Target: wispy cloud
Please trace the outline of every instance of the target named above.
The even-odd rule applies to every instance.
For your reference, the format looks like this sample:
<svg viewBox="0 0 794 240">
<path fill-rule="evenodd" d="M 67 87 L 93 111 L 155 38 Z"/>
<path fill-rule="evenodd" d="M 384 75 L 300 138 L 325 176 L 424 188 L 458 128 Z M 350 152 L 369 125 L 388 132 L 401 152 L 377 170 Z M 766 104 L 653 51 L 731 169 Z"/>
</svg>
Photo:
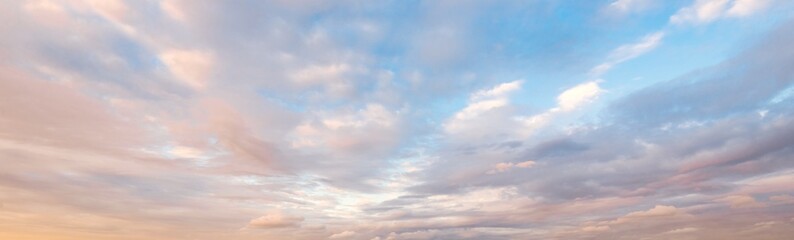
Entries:
<svg viewBox="0 0 794 240">
<path fill-rule="evenodd" d="M 672 16 L 670 18 L 670 22 L 674 24 L 702 24 L 711 22 L 721 18 L 734 17 L 745 17 L 761 11 L 772 4 L 772 0 L 697 0 L 690 6 L 681 9 Z"/>
<path fill-rule="evenodd" d="M 615 49 L 610 53 L 605 62 L 594 67 L 590 71 L 590 75 L 593 77 L 599 77 L 608 71 L 616 65 L 637 57 L 654 49 L 660 44 L 664 36 L 664 32 L 656 32 L 645 36 L 636 43 L 621 46 Z"/>
</svg>

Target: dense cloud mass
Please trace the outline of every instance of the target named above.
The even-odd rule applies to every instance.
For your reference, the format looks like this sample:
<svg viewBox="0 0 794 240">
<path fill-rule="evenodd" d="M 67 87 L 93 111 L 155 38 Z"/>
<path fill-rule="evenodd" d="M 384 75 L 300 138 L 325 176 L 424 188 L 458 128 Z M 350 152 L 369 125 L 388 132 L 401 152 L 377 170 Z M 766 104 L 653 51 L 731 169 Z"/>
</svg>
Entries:
<svg viewBox="0 0 794 240">
<path fill-rule="evenodd" d="M 221 1 L 24 0 L 0 2 L 0 190 L 0 239 L 339 239 L 388 240 L 407 239 L 785 239 L 794 235 L 794 52 L 794 4 L 781 0 L 605 1 Z"/>
</svg>

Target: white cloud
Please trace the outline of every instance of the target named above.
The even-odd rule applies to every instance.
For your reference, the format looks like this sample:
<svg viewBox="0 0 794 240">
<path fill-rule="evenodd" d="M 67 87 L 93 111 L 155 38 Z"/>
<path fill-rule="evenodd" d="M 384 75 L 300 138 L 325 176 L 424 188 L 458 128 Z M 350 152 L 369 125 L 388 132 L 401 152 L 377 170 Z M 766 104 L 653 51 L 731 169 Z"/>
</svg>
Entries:
<svg viewBox="0 0 794 240">
<path fill-rule="evenodd" d="M 512 82 L 503 83 L 492 88 L 476 92 L 471 95 L 469 103 L 466 107 L 459 111 L 444 124 L 444 129 L 448 133 L 478 132 L 474 129 L 489 129 L 494 130 L 493 126 L 501 126 L 506 127 L 510 124 L 517 124 L 521 126 L 520 135 L 526 134 L 539 127 L 545 124 L 557 114 L 573 111 L 595 100 L 603 91 L 598 84 L 599 81 L 591 81 L 580 84 L 563 91 L 557 98 L 557 106 L 534 116 L 520 117 L 513 116 L 509 117 L 502 116 L 496 111 L 505 108 L 509 106 L 509 94 L 520 89 L 521 83 L 520 79 Z"/>
<path fill-rule="evenodd" d="M 522 168 L 530 168 L 534 166 L 535 164 L 535 162 L 530 160 L 530 161 L 521 162 L 516 164 L 515 167 Z"/>
<path fill-rule="evenodd" d="M 520 89 L 522 82 L 521 80 L 517 80 L 500 84 L 492 88 L 475 92 L 470 97 L 469 104 L 464 108 L 456 113 L 444 124 L 444 128 L 447 132 L 452 133 L 466 131 L 473 123 L 475 121 L 489 111 L 507 106 L 509 103 L 509 94 Z"/>
<path fill-rule="evenodd" d="M 278 211 L 273 212 L 268 214 L 251 220 L 248 225 L 249 228 L 275 228 L 296 227 L 305 219 L 301 217 L 288 216 Z"/>
<path fill-rule="evenodd" d="M 734 195 L 721 198 L 716 201 L 727 203 L 732 208 L 752 208 L 763 207 L 764 204 L 755 200 L 755 198 L 749 195 Z"/>
<path fill-rule="evenodd" d="M 345 62 L 337 62 L 326 64 L 315 64 L 300 68 L 289 74 L 289 76 L 293 83 L 300 87 L 308 87 L 319 86 L 323 87 L 327 94 L 334 97 L 346 97 L 350 96 L 355 92 L 356 88 L 354 79 L 357 74 L 362 74 L 367 72 L 366 68 L 356 65 L 349 64 Z"/>
<path fill-rule="evenodd" d="M 679 216 L 690 216 L 686 212 L 674 206 L 661 205 L 657 205 L 653 208 L 645 211 L 640 211 L 632 212 L 612 222 L 617 224 L 641 221 L 645 219 L 654 219 L 667 218 Z"/>
<path fill-rule="evenodd" d="M 22 9 L 26 11 L 29 15 L 33 16 L 36 22 L 41 23 L 48 26 L 53 27 L 64 28 L 62 27 L 75 19 L 70 18 L 62 3 L 57 2 L 53 1 L 43 0 L 37 1 L 29 1 L 25 3 Z"/>
<path fill-rule="evenodd" d="M 505 106 L 508 104 L 508 100 L 505 98 L 501 98 L 497 99 L 491 99 L 478 101 L 470 103 L 467 107 L 456 113 L 454 117 L 454 121 L 463 121 L 475 118 L 488 111 L 489 110 Z"/>
<path fill-rule="evenodd" d="M 608 5 L 608 9 L 615 11 L 622 14 L 633 12 L 640 11 L 648 7 L 651 1 L 647 0 L 615 0 Z"/>
<path fill-rule="evenodd" d="M 523 134 L 529 134 L 533 131 L 545 125 L 558 115 L 564 113 L 573 111 L 583 106 L 596 100 L 599 95 L 605 91 L 598 85 L 599 80 L 595 80 L 579 84 L 562 92 L 557 98 L 557 106 L 554 107 L 536 115 L 523 117 L 519 117 L 516 119 L 524 125 Z"/>
<path fill-rule="evenodd" d="M 526 161 L 517 163 L 507 162 L 497 163 L 492 170 L 490 170 L 486 173 L 491 174 L 505 172 L 513 168 L 529 168 L 533 167 L 536 163 L 536 162 L 529 160 L 531 161 Z"/>
<path fill-rule="evenodd" d="M 330 236 L 329 239 L 348 239 L 356 234 L 356 232 L 354 231 L 346 231 L 338 233 L 337 233 Z"/>
<path fill-rule="evenodd" d="M 718 18 L 725 10 L 729 0 L 698 0 L 691 6 L 682 8 L 677 13 L 670 17 L 670 22 L 675 24 L 694 23 L 708 23 Z"/>
<path fill-rule="evenodd" d="M 127 5 L 124 1 L 116 0 L 101 1 L 93 0 L 89 0 L 84 2 L 85 6 L 116 25 L 120 29 L 127 33 L 133 34 L 136 32 L 135 28 L 127 23 L 127 18 L 131 15 L 131 11 Z"/>
<path fill-rule="evenodd" d="M 159 54 L 159 58 L 168 68 L 174 76 L 185 84 L 198 90 L 205 89 L 213 69 L 214 61 L 212 54 L 206 51 L 177 49 L 169 49 Z"/>
<path fill-rule="evenodd" d="M 161 1 L 160 4 L 161 9 L 170 17 L 178 21 L 183 22 L 187 20 L 186 16 L 184 12 L 181 8 L 180 1 L 179 3 L 175 0 L 168 0 L 164 1 Z"/>
<path fill-rule="evenodd" d="M 680 210 L 673 206 L 660 205 L 656 205 L 655 207 L 646 211 L 641 211 L 633 212 L 625 216 L 626 217 L 648 217 L 669 216 L 679 214 Z"/>
<path fill-rule="evenodd" d="M 610 230 L 610 226 L 606 225 L 601 225 L 603 226 L 586 226 L 581 229 L 582 231 L 587 232 L 601 232 Z"/>
<path fill-rule="evenodd" d="M 741 17 L 748 16 L 765 9 L 765 8 L 771 4 L 771 0 L 734 0 L 732 5 L 726 12 L 727 16 L 737 17 Z"/>
<path fill-rule="evenodd" d="M 779 193 L 784 192 L 790 192 L 794 191 L 794 185 L 790 184 L 794 181 L 794 173 L 789 171 L 785 171 L 777 174 L 772 174 L 767 176 L 763 176 L 738 182 L 741 186 L 739 192 L 747 194 Z"/>
<path fill-rule="evenodd" d="M 605 73 L 613 67 L 618 64 L 637 57 L 657 47 L 661 42 L 664 36 L 664 32 L 655 32 L 645 36 L 638 42 L 621 46 L 612 51 L 605 62 L 591 69 L 589 74 L 593 77 L 597 77 Z"/>
<path fill-rule="evenodd" d="M 174 156 L 174 157 L 183 158 L 197 158 L 203 155 L 203 150 L 185 146 L 175 146 L 177 147 L 173 147 L 170 151 L 170 154 Z"/>
<path fill-rule="evenodd" d="M 617 63 L 623 62 L 636 57 L 649 51 L 653 49 L 658 46 L 664 36 L 664 32 L 657 32 L 646 35 L 638 42 L 633 44 L 622 46 L 614 50 L 610 55 L 612 62 Z"/>
<path fill-rule="evenodd" d="M 684 228 L 680 228 L 671 230 L 667 232 L 664 233 L 666 234 L 677 234 L 690 233 L 695 232 L 699 230 L 698 228 L 690 227 L 686 227 Z"/>
<path fill-rule="evenodd" d="M 592 222 L 586 223 L 588 224 L 579 230 L 586 232 L 597 232 L 610 230 L 622 226 L 641 224 L 658 224 L 678 219 L 693 217 L 681 209 L 674 207 L 676 206 L 661 205 L 657 205 L 650 209 L 645 211 L 637 211 L 629 213 L 614 220 L 608 221 Z"/>
<path fill-rule="evenodd" d="M 709 23 L 724 17 L 745 17 L 759 12 L 767 7 L 770 1 L 766 0 L 697 0 L 693 5 L 683 8 L 678 11 L 674 15 L 670 17 L 670 22 L 674 24 L 702 24 Z"/>
<path fill-rule="evenodd" d="M 569 111 L 574 110 L 589 102 L 593 101 L 603 90 L 599 86 L 597 81 L 591 81 L 589 82 L 583 83 L 573 87 L 565 91 L 558 96 L 557 99 L 559 107 L 562 111 Z"/>
<path fill-rule="evenodd" d="M 769 199 L 769 200 L 780 204 L 794 204 L 794 196 L 786 194 L 783 194 L 779 195 L 770 196 Z"/>
<path fill-rule="evenodd" d="M 342 63 L 337 64 L 319 65 L 314 65 L 308 66 L 297 71 L 291 75 L 293 80 L 300 84 L 319 84 L 324 82 L 343 81 L 345 77 L 345 75 L 350 73 L 352 69 L 350 65 Z"/>
<path fill-rule="evenodd" d="M 316 119 L 311 119 L 296 127 L 292 134 L 293 138 L 291 142 L 292 147 L 297 149 L 306 148 L 313 148 L 329 150 L 333 152 L 360 151 L 385 148 L 395 143 L 399 133 L 399 116 L 398 112 L 390 110 L 379 104 L 372 103 L 363 108 L 355 111 L 347 111 L 321 112 L 317 113 Z"/>
<path fill-rule="evenodd" d="M 499 98 L 505 96 L 511 92 L 521 89 L 522 80 L 517 80 L 515 81 L 503 83 L 491 89 L 483 90 L 479 91 L 475 93 L 471 96 L 472 101 L 475 101 L 479 99 L 497 97 L 495 98 Z"/>
</svg>

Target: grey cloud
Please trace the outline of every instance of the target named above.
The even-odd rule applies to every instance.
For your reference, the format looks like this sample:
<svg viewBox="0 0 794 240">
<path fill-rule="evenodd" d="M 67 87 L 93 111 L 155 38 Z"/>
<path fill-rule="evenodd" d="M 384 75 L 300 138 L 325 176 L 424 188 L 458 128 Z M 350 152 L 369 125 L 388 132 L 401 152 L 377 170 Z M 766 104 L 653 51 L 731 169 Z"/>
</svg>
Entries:
<svg viewBox="0 0 794 240">
<path fill-rule="evenodd" d="M 570 139 L 564 138 L 559 139 L 549 140 L 538 144 L 530 150 L 532 158 L 545 158 L 564 157 L 565 155 L 574 154 L 587 150 L 588 146 L 578 143 Z"/>
<path fill-rule="evenodd" d="M 611 117 L 608 123 L 593 129 L 576 131 L 562 137 L 550 135 L 524 140 L 518 152 L 501 152 L 485 147 L 491 144 L 485 140 L 469 143 L 466 151 L 439 152 L 441 160 L 423 175 L 425 182 L 410 189 L 416 192 L 433 195 L 442 194 L 460 195 L 478 189 L 502 186 L 517 186 L 519 194 L 539 197 L 544 204 L 568 204 L 577 199 L 596 200 L 611 196 L 650 198 L 674 204 L 697 206 L 710 204 L 708 198 L 676 198 L 694 191 L 713 198 L 738 189 L 731 182 L 755 176 L 794 168 L 786 159 L 791 155 L 791 108 L 784 106 L 790 99 L 778 104 L 767 102 L 794 81 L 794 74 L 788 66 L 794 61 L 791 51 L 777 49 L 794 36 L 791 30 L 791 23 L 787 23 L 753 47 L 722 64 L 640 90 L 612 104 L 605 114 Z M 501 175 L 490 175 L 471 170 L 478 167 L 482 169 L 495 162 L 511 162 L 517 159 L 530 159 L 538 163 L 534 168 L 519 172 L 507 172 Z M 761 109 L 768 109 L 764 117 L 756 113 Z"/>
</svg>

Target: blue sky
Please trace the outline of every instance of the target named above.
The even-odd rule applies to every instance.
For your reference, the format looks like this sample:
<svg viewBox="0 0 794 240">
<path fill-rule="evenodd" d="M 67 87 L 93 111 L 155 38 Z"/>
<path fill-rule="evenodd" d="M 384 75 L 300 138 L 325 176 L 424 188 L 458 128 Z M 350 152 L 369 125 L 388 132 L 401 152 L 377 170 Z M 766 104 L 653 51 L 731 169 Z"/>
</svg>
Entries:
<svg viewBox="0 0 794 240">
<path fill-rule="evenodd" d="M 781 0 L 451 1 L 211 1 L 31 0 L 0 2 L 0 164 L 0 238 L 17 239 L 476 239 L 781 239 L 794 234 L 794 104 L 794 50 L 794 4 Z"/>
</svg>

